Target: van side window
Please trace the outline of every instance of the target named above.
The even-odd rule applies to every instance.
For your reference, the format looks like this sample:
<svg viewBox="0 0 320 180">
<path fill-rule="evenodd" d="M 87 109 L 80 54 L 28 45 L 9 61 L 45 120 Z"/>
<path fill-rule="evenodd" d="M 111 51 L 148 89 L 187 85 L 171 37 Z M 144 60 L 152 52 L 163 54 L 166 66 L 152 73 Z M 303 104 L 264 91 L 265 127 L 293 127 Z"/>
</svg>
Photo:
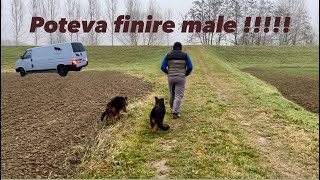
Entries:
<svg viewBox="0 0 320 180">
<path fill-rule="evenodd" d="M 85 52 L 85 49 L 81 43 L 71 43 L 73 50 L 73 52 L 77 53 L 78 52 Z"/>
<path fill-rule="evenodd" d="M 28 51 L 26 51 L 23 57 L 25 59 L 30 59 L 32 56 L 32 51 L 30 50 Z"/>
</svg>

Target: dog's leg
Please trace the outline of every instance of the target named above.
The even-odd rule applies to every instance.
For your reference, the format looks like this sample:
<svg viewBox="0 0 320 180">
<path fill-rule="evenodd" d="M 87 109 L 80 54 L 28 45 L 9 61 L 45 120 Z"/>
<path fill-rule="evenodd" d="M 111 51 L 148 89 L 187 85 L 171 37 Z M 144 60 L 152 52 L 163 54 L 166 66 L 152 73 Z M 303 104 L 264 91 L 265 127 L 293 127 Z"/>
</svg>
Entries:
<svg viewBox="0 0 320 180">
<path fill-rule="evenodd" d="M 154 119 L 152 119 L 150 120 L 151 130 L 153 127 L 156 123 Z"/>
<path fill-rule="evenodd" d="M 156 132 L 158 127 L 157 128 L 157 124 L 155 124 L 152 129 L 151 132 L 154 133 Z"/>
<path fill-rule="evenodd" d="M 108 123 L 109 117 L 111 115 L 108 114 L 107 113 L 106 118 L 105 122 L 106 121 L 105 126 L 106 128 Z"/>
<path fill-rule="evenodd" d="M 120 112 L 117 112 L 116 115 L 116 119 L 119 120 L 120 120 Z"/>
<path fill-rule="evenodd" d="M 101 120 L 102 122 L 107 114 L 107 109 L 106 111 L 102 113 L 101 118 Z"/>
</svg>

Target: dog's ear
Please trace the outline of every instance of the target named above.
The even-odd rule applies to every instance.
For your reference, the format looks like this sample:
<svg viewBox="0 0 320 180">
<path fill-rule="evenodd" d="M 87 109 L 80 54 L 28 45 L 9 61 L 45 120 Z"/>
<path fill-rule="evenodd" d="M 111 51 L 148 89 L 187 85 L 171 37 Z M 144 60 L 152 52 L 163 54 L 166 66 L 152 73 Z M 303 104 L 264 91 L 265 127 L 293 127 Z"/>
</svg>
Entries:
<svg viewBox="0 0 320 180">
<path fill-rule="evenodd" d="M 159 98 L 157 97 L 155 97 L 156 102 Z"/>
<path fill-rule="evenodd" d="M 128 101 L 128 97 L 126 96 L 124 97 L 125 101 Z"/>
</svg>

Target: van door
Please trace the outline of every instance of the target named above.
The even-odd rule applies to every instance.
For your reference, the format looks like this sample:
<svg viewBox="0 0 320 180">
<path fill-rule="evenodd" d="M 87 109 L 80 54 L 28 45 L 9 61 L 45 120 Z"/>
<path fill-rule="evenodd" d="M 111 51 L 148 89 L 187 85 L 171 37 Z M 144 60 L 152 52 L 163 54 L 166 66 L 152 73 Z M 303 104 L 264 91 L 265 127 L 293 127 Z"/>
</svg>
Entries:
<svg viewBox="0 0 320 180">
<path fill-rule="evenodd" d="M 26 51 L 22 57 L 21 61 L 22 59 L 24 66 L 24 67 L 26 71 L 33 71 L 33 63 L 32 54 L 32 50 L 27 50 L 29 51 Z"/>
<path fill-rule="evenodd" d="M 87 54 L 85 49 L 83 45 L 81 44 L 83 43 L 71 43 L 74 54 L 74 59 L 78 60 L 77 65 L 77 67 L 82 67 L 87 65 Z"/>
</svg>

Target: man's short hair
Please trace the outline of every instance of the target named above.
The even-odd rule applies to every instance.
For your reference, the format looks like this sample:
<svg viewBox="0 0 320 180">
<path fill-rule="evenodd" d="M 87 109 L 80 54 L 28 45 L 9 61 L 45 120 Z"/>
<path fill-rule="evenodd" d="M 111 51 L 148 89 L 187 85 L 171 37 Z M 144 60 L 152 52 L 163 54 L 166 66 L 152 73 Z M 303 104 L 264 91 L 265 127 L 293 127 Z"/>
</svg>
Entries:
<svg viewBox="0 0 320 180">
<path fill-rule="evenodd" d="M 173 49 L 180 48 L 178 49 L 182 50 L 182 44 L 179 42 L 175 42 L 173 48 Z"/>
</svg>

